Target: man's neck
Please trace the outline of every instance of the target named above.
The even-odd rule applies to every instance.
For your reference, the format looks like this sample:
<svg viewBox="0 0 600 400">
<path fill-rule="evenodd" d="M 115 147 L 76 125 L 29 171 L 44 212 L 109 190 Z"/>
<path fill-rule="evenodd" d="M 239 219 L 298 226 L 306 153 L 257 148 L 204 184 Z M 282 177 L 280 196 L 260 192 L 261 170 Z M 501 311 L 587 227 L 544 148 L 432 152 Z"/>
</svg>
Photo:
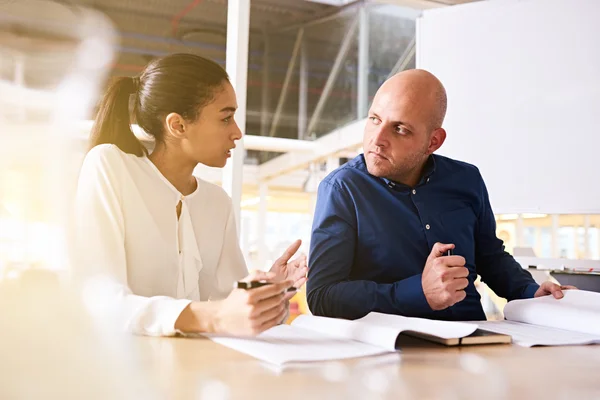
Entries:
<svg viewBox="0 0 600 400">
<path fill-rule="evenodd" d="M 419 183 L 423 174 L 428 159 L 427 157 L 424 161 L 414 168 L 400 175 L 396 175 L 392 177 L 385 177 L 388 179 L 400 184 L 413 188 Z"/>
<path fill-rule="evenodd" d="M 194 169 L 197 164 L 191 163 L 172 150 L 169 150 L 167 146 L 158 144 L 152 153 L 148 157 L 166 179 L 183 195 L 189 195 L 195 191 L 197 183 L 192 174 Z"/>
</svg>

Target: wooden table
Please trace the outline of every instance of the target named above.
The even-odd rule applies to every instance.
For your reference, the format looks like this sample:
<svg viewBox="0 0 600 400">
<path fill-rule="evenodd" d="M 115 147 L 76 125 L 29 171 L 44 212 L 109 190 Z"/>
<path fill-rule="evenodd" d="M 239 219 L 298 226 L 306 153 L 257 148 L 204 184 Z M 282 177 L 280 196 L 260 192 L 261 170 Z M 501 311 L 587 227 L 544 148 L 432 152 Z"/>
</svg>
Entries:
<svg viewBox="0 0 600 400">
<path fill-rule="evenodd" d="M 295 368 L 277 371 L 250 357 L 204 339 L 139 337 L 132 341 L 134 357 L 139 364 L 144 366 L 144 373 L 168 399 L 226 398 L 255 399 L 325 399 L 340 398 L 349 399 L 404 398 L 449 399 L 516 399 L 535 398 L 570 399 L 600 399 L 600 346 L 528 348 L 506 345 L 449 348 L 408 338 L 402 341 L 402 352 L 392 360 L 388 357 L 325 363 L 308 368 Z"/>
<path fill-rule="evenodd" d="M 166 338 L 137 336 L 109 331 L 104 324 L 92 320 L 83 306 L 68 296 L 39 287 L 25 291 L 0 285 L 0 400 L 25 399 L 174 399 L 283 399 L 287 400 L 346 399 L 486 399 L 600 399 L 600 345 L 592 346 L 523 348 L 510 345 L 499 345 L 452 348 L 409 338 L 400 341 L 401 350 L 396 358 L 374 358 L 319 364 L 312 367 L 277 371 L 248 356 L 201 338 Z"/>
</svg>

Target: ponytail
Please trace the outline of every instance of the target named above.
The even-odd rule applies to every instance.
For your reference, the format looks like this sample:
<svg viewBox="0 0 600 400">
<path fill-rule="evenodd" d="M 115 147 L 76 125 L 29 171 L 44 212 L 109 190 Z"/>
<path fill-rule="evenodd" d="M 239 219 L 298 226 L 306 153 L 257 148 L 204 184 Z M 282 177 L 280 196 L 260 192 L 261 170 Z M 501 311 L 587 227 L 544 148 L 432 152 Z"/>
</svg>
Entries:
<svg viewBox="0 0 600 400">
<path fill-rule="evenodd" d="M 99 107 L 91 135 L 91 148 L 101 144 L 113 144 L 119 147 L 123 152 L 140 156 L 146 155 L 147 151 L 143 144 L 136 137 L 131 128 L 130 122 L 129 103 L 130 95 L 137 93 L 139 78 L 125 77 L 120 77 L 108 89 Z"/>
<path fill-rule="evenodd" d="M 165 142 L 165 117 L 171 113 L 176 113 L 191 122 L 197 121 L 203 107 L 211 102 L 218 91 L 223 89 L 223 84 L 229 81 L 226 71 L 214 61 L 192 54 L 171 54 L 151 61 L 137 78 L 126 77 L 118 78 L 109 88 L 101 102 L 91 136 L 91 146 L 108 143 L 117 145 L 123 152 L 140 156 L 147 155 L 147 150 L 130 129 L 129 96 L 134 93 L 133 111 L 136 122 L 142 130 L 153 138 L 155 143 Z"/>
</svg>

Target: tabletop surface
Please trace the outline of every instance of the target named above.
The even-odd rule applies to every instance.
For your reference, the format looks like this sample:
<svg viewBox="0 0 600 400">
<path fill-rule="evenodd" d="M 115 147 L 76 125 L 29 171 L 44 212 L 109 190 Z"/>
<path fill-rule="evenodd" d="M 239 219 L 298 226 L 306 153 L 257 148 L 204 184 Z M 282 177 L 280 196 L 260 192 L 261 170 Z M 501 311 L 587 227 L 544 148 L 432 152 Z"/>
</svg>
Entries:
<svg viewBox="0 0 600 400">
<path fill-rule="evenodd" d="M 378 398 L 481 399 L 542 398 L 600 398 L 600 346 L 554 347 L 521 348 L 515 345 L 494 345 L 451 348 L 410 338 L 403 339 L 399 344 L 403 347 L 397 355 L 316 364 L 306 367 L 293 367 L 283 370 L 269 366 L 255 359 L 205 339 L 191 338 L 138 338 L 134 339 L 135 353 L 160 392 L 173 399 L 204 398 L 286 399 L 347 398 L 367 399 Z"/>
</svg>

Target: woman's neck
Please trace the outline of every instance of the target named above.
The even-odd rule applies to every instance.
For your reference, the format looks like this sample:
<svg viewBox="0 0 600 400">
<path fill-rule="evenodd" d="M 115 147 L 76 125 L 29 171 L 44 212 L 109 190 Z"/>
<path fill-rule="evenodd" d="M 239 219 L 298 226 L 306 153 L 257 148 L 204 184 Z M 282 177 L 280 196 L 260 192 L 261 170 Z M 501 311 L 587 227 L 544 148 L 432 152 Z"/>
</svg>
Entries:
<svg viewBox="0 0 600 400">
<path fill-rule="evenodd" d="M 197 186 L 197 182 L 193 175 L 193 171 L 197 164 L 191 163 L 180 155 L 168 149 L 168 147 L 158 143 L 154 150 L 148 157 L 166 179 L 182 194 L 186 196 L 194 192 Z"/>
</svg>

